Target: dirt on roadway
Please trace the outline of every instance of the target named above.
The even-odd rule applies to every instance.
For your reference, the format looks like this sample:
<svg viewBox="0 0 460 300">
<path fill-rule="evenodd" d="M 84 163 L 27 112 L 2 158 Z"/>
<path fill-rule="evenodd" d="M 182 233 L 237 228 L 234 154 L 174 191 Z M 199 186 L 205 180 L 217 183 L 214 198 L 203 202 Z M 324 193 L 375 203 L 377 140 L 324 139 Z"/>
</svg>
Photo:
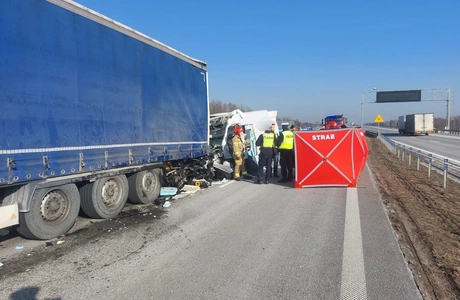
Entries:
<svg viewBox="0 0 460 300">
<path fill-rule="evenodd" d="M 417 172 L 415 159 L 409 167 L 407 155 L 405 161 L 390 152 L 382 142 L 375 138 L 367 137 L 370 153 L 368 163 L 381 194 L 382 199 L 387 209 L 390 220 L 395 231 L 402 251 L 414 276 L 416 282 L 424 299 L 460 299 L 460 183 L 451 180 L 447 181 L 447 188 L 443 188 L 443 176 L 433 170 L 429 179 L 427 167 L 421 166 Z"/>
<path fill-rule="evenodd" d="M 446 189 L 443 188 L 443 176 L 433 171 L 429 179 L 427 168 L 423 166 L 417 171 L 415 162 L 409 167 L 407 157 L 404 162 L 389 151 L 383 143 L 374 138 L 367 138 L 370 154 L 367 160 L 395 231 L 402 251 L 414 276 L 416 282 L 424 299 L 460 299 L 460 183 L 449 180 Z M 43 246 L 24 253 L 6 261 L 0 272 L 0 280 L 17 273 L 26 272 L 34 268 L 38 260 L 42 262 L 54 259 L 78 248 L 81 243 L 94 243 L 100 239 L 109 238 L 107 231 L 118 231 L 127 227 L 131 229 L 138 222 L 138 218 L 143 218 L 142 222 L 148 221 L 157 224 L 156 219 L 161 218 L 161 211 L 143 211 L 131 210 L 121 215 L 119 219 L 101 221 L 90 226 L 66 235 L 64 244 L 47 246 L 48 243 L 43 242 Z M 4 245 L 0 239 L 0 251 Z"/>
</svg>

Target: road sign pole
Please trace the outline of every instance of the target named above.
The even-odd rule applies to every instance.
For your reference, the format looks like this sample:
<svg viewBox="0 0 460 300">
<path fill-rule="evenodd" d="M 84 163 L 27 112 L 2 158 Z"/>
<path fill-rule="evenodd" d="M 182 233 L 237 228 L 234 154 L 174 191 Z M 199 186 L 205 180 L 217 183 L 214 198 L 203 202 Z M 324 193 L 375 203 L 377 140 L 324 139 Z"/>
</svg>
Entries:
<svg viewBox="0 0 460 300">
<path fill-rule="evenodd" d="M 373 122 L 378 124 L 378 130 L 377 135 L 379 138 L 380 134 L 380 123 L 384 122 L 384 121 L 381 115 L 379 113 L 374 120 L 375 121 Z"/>
</svg>

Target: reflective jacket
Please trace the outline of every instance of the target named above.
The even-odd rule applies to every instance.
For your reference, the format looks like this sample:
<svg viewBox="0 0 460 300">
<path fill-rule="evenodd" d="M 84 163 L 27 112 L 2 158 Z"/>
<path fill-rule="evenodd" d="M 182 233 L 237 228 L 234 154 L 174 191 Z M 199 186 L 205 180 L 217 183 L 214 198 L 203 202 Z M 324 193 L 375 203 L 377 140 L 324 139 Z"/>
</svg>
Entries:
<svg viewBox="0 0 460 300">
<path fill-rule="evenodd" d="M 272 157 L 273 154 L 275 149 L 276 145 L 275 133 L 270 130 L 266 130 L 263 134 L 260 134 L 256 142 L 256 146 L 260 146 L 260 152 L 259 157 L 263 157 L 267 158 Z"/>
<path fill-rule="evenodd" d="M 275 148 L 275 134 L 272 132 L 269 133 L 265 132 L 261 135 L 263 135 L 263 142 L 261 146 L 261 147 L 266 148 Z"/>
<path fill-rule="evenodd" d="M 232 138 L 233 154 L 238 155 L 239 155 L 243 152 L 244 148 L 244 146 L 240 136 L 238 135 L 236 135 Z"/>
<path fill-rule="evenodd" d="M 278 148 L 281 150 L 292 150 L 294 147 L 294 134 L 293 132 L 289 130 L 284 130 L 280 135 L 279 140 L 279 144 Z"/>
</svg>

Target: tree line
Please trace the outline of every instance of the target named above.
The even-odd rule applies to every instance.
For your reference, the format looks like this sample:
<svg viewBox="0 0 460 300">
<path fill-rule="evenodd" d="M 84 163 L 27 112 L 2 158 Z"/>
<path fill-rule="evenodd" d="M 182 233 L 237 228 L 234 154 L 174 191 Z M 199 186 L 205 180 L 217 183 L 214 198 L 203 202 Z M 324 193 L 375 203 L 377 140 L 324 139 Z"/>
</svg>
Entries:
<svg viewBox="0 0 460 300">
<path fill-rule="evenodd" d="M 254 111 L 250 107 L 243 105 L 239 105 L 232 103 L 225 103 L 219 100 L 212 100 L 210 103 L 210 113 L 213 114 L 234 111 L 232 110 L 239 109 L 244 112 Z M 279 117 L 278 115 L 277 119 L 278 123 L 287 122 L 291 125 L 298 126 L 302 128 L 310 127 L 314 128 L 320 125 L 316 123 L 312 122 L 301 121 L 297 119 L 287 116 Z M 446 118 L 439 117 L 434 119 L 434 127 L 438 130 L 444 130 L 447 124 Z M 450 130 L 460 130 L 460 115 L 452 117 L 450 124 Z M 390 120 L 379 124 L 384 127 L 397 128 L 398 120 Z M 377 123 L 372 123 L 368 125 L 373 125 L 377 126 Z"/>
<path fill-rule="evenodd" d="M 218 113 L 229 112 L 238 109 L 244 112 L 252 111 L 253 110 L 249 107 L 244 105 L 239 105 L 232 103 L 223 103 L 222 101 L 218 100 L 212 100 L 209 105 L 210 110 L 210 114 L 214 114 Z"/>
</svg>

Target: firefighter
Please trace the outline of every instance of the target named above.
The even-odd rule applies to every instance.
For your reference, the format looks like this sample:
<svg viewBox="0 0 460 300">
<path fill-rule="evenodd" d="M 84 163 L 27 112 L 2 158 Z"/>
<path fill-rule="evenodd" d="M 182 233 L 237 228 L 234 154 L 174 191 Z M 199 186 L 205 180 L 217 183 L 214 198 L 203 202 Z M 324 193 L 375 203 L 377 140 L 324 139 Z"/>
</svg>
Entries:
<svg viewBox="0 0 460 300">
<path fill-rule="evenodd" d="M 241 181 L 240 172 L 244 179 L 252 179 L 252 176 L 248 175 L 245 168 L 244 157 L 244 144 L 241 136 L 243 133 L 243 128 L 237 124 L 234 129 L 234 137 L 232 138 L 233 158 L 235 163 L 234 170 L 234 179 L 237 181 Z"/>
<path fill-rule="evenodd" d="M 273 122 L 264 133 L 259 136 L 256 142 L 256 146 L 260 147 L 258 167 L 258 178 L 255 184 L 261 184 L 263 179 L 265 184 L 269 184 L 269 178 L 271 174 L 271 168 L 273 156 L 276 150 L 276 135 L 274 131 L 275 129 L 275 125 Z M 263 171 L 265 166 L 265 176 Z"/>
<path fill-rule="evenodd" d="M 278 148 L 280 153 L 281 179 L 277 182 L 284 183 L 292 181 L 293 177 L 294 159 L 294 134 L 289 128 L 289 123 L 282 123 L 282 131 L 279 136 L 277 142 Z"/>
</svg>

